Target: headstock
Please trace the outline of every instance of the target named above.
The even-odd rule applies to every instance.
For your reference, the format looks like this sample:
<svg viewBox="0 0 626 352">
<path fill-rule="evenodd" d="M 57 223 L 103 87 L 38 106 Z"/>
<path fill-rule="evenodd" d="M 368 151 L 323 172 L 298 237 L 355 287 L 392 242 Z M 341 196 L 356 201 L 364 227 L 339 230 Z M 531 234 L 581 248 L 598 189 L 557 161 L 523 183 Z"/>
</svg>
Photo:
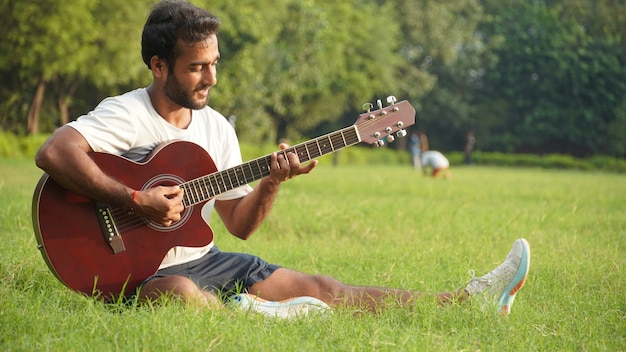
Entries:
<svg viewBox="0 0 626 352">
<path fill-rule="evenodd" d="M 415 123 L 415 109 L 406 100 L 396 103 L 396 98 L 390 95 L 387 99 L 388 106 L 384 106 L 380 99 L 377 102 L 378 110 L 372 111 L 373 104 L 367 103 L 362 106 L 368 111 L 360 115 L 354 125 L 357 127 L 361 142 L 368 143 L 378 147 L 384 145 L 386 140 L 389 143 L 394 141 L 396 137 L 403 137 L 407 134 L 405 128 Z"/>
</svg>

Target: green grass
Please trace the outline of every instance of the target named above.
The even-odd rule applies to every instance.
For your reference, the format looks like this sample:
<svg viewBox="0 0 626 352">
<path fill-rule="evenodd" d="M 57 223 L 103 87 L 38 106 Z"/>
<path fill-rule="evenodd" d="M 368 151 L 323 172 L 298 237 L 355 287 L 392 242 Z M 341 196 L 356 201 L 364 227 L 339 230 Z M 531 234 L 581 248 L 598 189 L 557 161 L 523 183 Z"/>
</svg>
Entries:
<svg viewBox="0 0 626 352">
<path fill-rule="evenodd" d="M 477 167 L 454 167 L 452 180 L 435 180 L 423 177 L 407 166 L 341 166 L 334 169 L 327 160 L 310 175 L 299 177 L 284 184 L 270 217 L 251 240 L 243 242 L 225 233 L 216 216 L 213 227 L 221 250 L 252 252 L 279 264 L 305 272 L 329 274 L 349 283 L 409 288 L 422 291 L 444 291 L 456 289 L 469 279 L 470 268 L 480 275 L 502 262 L 514 238 L 527 237 L 534 253 L 527 285 L 520 291 L 509 317 L 500 317 L 478 299 L 471 304 L 440 307 L 429 301 L 420 302 L 413 310 L 394 307 L 374 317 L 341 310 L 327 317 L 284 322 L 227 310 L 211 311 L 185 307 L 173 301 L 163 306 L 116 309 L 69 291 L 49 272 L 36 247 L 30 220 L 31 195 L 40 173 L 29 160 L 0 159 L 0 351 L 231 351 L 248 350 L 271 351 L 517 351 L 626 351 L 626 177 L 622 175 L 574 171 Z"/>
</svg>

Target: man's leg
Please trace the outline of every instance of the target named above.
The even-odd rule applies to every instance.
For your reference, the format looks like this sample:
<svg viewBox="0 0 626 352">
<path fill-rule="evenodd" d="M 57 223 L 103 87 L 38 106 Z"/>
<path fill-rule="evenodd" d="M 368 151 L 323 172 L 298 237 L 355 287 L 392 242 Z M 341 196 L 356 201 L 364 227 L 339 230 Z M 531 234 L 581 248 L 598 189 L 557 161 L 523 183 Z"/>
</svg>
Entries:
<svg viewBox="0 0 626 352">
<path fill-rule="evenodd" d="M 345 284 L 331 277 L 318 275 L 309 275 L 282 268 L 277 270 L 266 279 L 250 287 L 249 292 L 269 301 L 280 301 L 299 296 L 309 296 L 319 299 L 332 307 L 343 306 L 355 306 L 373 312 L 383 308 L 382 304 L 390 301 L 402 304 L 409 305 L 421 298 L 434 297 L 441 304 L 451 302 L 461 302 L 475 295 L 486 293 L 495 297 L 498 303 L 498 309 L 502 315 L 508 315 L 517 293 L 525 283 L 530 268 L 530 247 L 527 241 L 522 238 L 515 241 L 504 262 L 483 277 L 473 278 L 467 286 L 454 292 L 446 292 L 434 294 L 387 288 L 354 286 Z"/>
<path fill-rule="evenodd" d="M 220 300 L 212 293 L 208 291 L 200 289 L 191 279 L 181 276 L 173 275 L 169 276 L 153 278 L 142 286 L 138 294 L 141 301 L 151 300 L 156 301 L 164 296 L 171 295 L 180 298 L 186 303 L 192 305 L 207 306 L 216 308 L 222 305 Z"/>
<path fill-rule="evenodd" d="M 434 294 L 387 288 L 355 286 L 345 284 L 331 277 L 319 275 L 309 275 L 283 268 L 277 269 L 266 279 L 251 286 L 248 292 L 265 300 L 278 302 L 304 296 L 313 297 L 333 307 L 344 306 L 355 306 L 376 313 L 384 302 L 394 301 L 408 305 L 418 299 L 428 297 L 434 298 L 440 303 L 464 301 L 472 296 L 486 292 L 497 297 L 499 309 L 503 315 L 508 315 L 516 294 L 526 281 L 530 265 L 530 248 L 526 239 L 518 239 L 514 243 L 505 261 L 499 266 L 484 276 L 473 279 L 466 287 L 453 292 L 446 292 Z M 192 280 L 181 276 L 174 275 L 152 279 L 143 286 L 139 293 L 141 299 L 157 299 L 164 294 L 171 294 L 181 298 L 188 303 L 216 307 L 221 306 L 221 301 L 210 292 L 200 289 Z"/>
<path fill-rule="evenodd" d="M 282 268 L 277 270 L 267 279 L 252 286 L 248 291 L 266 300 L 273 301 L 280 301 L 295 297 L 306 296 L 317 298 L 332 307 L 347 306 L 352 306 L 374 312 L 381 308 L 384 302 L 398 302 L 405 305 L 410 304 L 418 299 L 427 297 L 434 298 L 441 303 L 445 303 L 453 301 L 462 301 L 468 298 L 469 294 L 463 289 L 453 292 L 431 293 L 424 293 L 406 290 L 377 287 L 354 286 L 345 284 L 331 277 L 319 275 L 309 275 L 288 269 Z"/>
</svg>

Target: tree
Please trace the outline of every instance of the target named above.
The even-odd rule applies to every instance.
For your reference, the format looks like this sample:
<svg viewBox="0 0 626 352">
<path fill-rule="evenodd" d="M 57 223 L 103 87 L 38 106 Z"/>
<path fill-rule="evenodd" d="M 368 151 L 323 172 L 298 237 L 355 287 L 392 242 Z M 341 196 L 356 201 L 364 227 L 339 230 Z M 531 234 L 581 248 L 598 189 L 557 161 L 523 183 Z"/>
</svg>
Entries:
<svg viewBox="0 0 626 352">
<path fill-rule="evenodd" d="M 560 16 L 557 8 L 549 8 L 543 4 L 516 3 L 499 11 L 492 28 L 486 29 L 490 33 L 500 35 L 506 39 L 498 49 L 498 66 L 486 76 L 489 87 L 488 99 L 492 101 L 506 101 L 501 130 L 492 130 L 493 134 L 500 135 L 499 139 L 493 138 L 495 148 L 506 148 L 505 143 L 515 150 L 530 152 L 557 152 L 585 156 L 597 153 L 624 155 L 623 141 L 616 144 L 605 141 L 614 129 L 624 131 L 623 119 L 618 118 L 626 92 L 626 73 L 623 55 L 613 39 L 591 37 L 579 23 L 570 18 Z"/>
<path fill-rule="evenodd" d="M 481 5 L 476 0 L 450 1 L 412 0 L 402 0 L 400 5 L 404 36 L 402 39 L 405 49 L 408 76 L 405 84 L 413 86 L 412 98 L 419 102 L 417 128 L 426 130 L 429 135 L 431 144 L 440 149 L 463 148 L 465 133 L 470 129 L 475 131 L 479 124 L 474 113 L 474 96 L 481 86 L 483 75 L 495 60 L 492 47 L 487 45 L 477 29 L 484 16 Z"/>
<path fill-rule="evenodd" d="M 224 110 L 243 117 L 236 120 L 248 127 L 271 125 L 275 131 L 273 138 L 297 138 L 324 122 L 338 119 L 347 111 L 360 110 L 361 103 L 381 91 L 394 91 L 397 44 L 394 39 L 398 31 L 388 7 L 378 7 L 374 4 L 355 0 L 345 2 L 283 0 L 271 7 L 263 6 L 254 1 L 213 3 L 216 13 L 223 21 L 220 46 L 225 57 L 220 76 L 227 76 L 226 83 L 220 83 L 213 101 Z M 248 129 L 239 131 L 243 135 L 250 133 Z"/>
<path fill-rule="evenodd" d="M 12 76 L 12 72 L 17 72 L 17 77 L 24 85 L 32 87 L 29 96 L 31 100 L 27 115 L 27 129 L 29 133 L 37 133 L 39 129 L 39 117 L 47 90 L 51 88 L 59 113 L 61 124 L 69 120 L 68 111 L 72 97 L 81 84 L 88 81 L 99 88 L 110 87 L 137 79 L 140 65 L 135 58 L 139 57 L 138 45 L 140 24 L 143 20 L 136 15 L 139 9 L 143 13 L 146 7 L 139 2 L 75 0 L 69 0 L 61 2 L 54 0 L 35 0 L 17 1 L 3 0 L 2 6 L 6 17 L 3 27 L 1 62 L 6 76 Z M 136 56 L 130 60 L 129 50 Z M 128 42 L 118 36 L 132 39 Z"/>
</svg>

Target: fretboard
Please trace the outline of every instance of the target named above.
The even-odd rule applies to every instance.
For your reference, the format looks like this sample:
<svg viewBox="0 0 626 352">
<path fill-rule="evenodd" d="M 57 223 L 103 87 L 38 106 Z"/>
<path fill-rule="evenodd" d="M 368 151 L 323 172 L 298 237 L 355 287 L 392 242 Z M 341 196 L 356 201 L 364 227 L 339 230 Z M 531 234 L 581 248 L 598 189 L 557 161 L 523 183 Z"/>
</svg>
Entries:
<svg viewBox="0 0 626 352">
<path fill-rule="evenodd" d="M 252 160 L 241 165 L 207 175 L 184 183 L 179 186 L 185 191 L 183 202 L 186 208 L 206 201 L 229 190 L 245 185 L 269 175 L 271 155 L 267 155 L 262 157 Z M 355 125 L 340 130 L 282 150 L 276 153 L 285 154 L 292 152 L 299 157 L 300 162 L 305 162 L 356 144 L 361 141 Z"/>
</svg>

